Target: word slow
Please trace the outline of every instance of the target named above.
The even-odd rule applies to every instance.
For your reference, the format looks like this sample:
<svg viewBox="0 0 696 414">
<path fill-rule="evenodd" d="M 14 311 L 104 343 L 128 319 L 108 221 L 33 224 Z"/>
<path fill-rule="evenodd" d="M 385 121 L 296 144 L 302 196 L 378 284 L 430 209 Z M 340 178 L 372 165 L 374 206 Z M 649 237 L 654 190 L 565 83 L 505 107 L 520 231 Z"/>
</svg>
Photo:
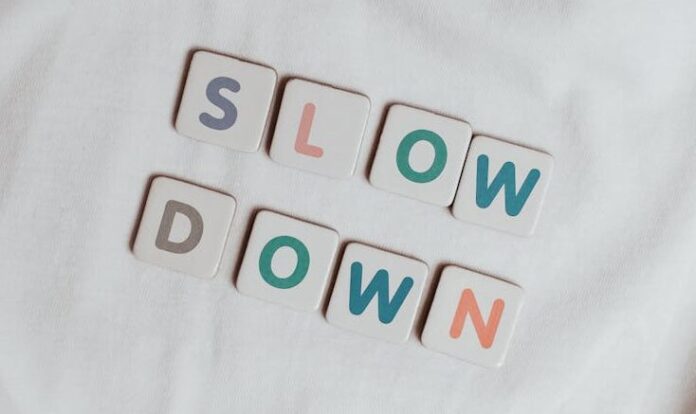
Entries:
<svg viewBox="0 0 696 414">
<path fill-rule="evenodd" d="M 321 307 L 329 283 L 339 247 L 339 235 L 335 230 L 269 211 L 261 211 L 256 215 L 237 277 L 236 287 L 240 293 L 303 311 L 317 311 Z M 151 184 L 133 247 L 134 255 L 141 260 L 199 277 L 213 277 L 218 269 L 236 206 L 235 198 L 225 194 L 166 177 L 156 177 Z M 326 321 L 338 327 L 393 342 L 405 342 L 411 334 L 429 269 L 422 261 L 352 241 L 345 247 L 326 313 Z M 496 367 L 503 363 L 522 302 L 522 289 L 510 283 L 455 266 L 446 266 L 442 272 L 421 338 L 424 347 L 488 367 Z"/>
<path fill-rule="evenodd" d="M 451 206 L 452 214 L 459 219 L 519 235 L 531 235 L 537 223 L 552 169 L 553 159 L 548 154 L 485 136 L 472 137 L 472 128 L 466 122 L 400 104 L 389 106 L 369 178 L 375 187 L 443 207 Z M 271 68 L 204 51 L 196 51 L 191 61 L 175 124 L 177 131 L 184 136 L 242 151 L 253 152 L 258 150 L 266 127 L 277 82 L 277 73 Z M 285 86 L 270 149 L 270 158 L 281 164 L 334 178 L 348 178 L 354 174 L 370 110 L 370 100 L 363 95 L 301 79 L 291 79 Z M 495 197 L 503 188 L 504 197 Z"/>
</svg>

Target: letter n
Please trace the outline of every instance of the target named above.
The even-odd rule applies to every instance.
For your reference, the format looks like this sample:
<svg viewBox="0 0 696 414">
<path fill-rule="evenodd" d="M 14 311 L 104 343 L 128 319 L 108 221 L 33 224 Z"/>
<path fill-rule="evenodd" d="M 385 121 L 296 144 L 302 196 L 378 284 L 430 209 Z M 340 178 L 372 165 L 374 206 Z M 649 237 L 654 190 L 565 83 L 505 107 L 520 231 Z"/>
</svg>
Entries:
<svg viewBox="0 0 696 414">
<path fill-rule="evenodd" d="M 454 339 L 460 338 L 466 319 L 469 314 L 480 343 L 483 348 L 489 349 L 493 344 L 499 323 L 505 306 L 505 302 L 499 298 L 494 301 L 487 322 L 484 322 L 482 315 L 473 292 L 471 289 L 464 289 L 460 297 L 459 303 L 450 328 L 450 336 Z"/>
</svg>

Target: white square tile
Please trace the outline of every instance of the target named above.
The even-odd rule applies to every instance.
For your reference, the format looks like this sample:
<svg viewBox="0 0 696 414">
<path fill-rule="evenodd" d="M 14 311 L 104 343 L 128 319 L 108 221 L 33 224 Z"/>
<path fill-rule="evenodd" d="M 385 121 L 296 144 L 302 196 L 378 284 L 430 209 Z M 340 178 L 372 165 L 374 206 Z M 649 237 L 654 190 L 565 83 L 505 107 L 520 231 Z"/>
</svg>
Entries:
<svg viewBox="0 0 696 414">
<path fill-rule="evenodd" d="M 484 136 L 476 136 L 472 142 L 452 211 L 456 218 L 519 235 L 531 235 L 534 231 L 542 206 L 552 171 L 553 159 L 548 154 Z"/>
<path fill-rule="evenodd" d="M 497 367 L 503 363 L 520 309 L 522 305 L 523 293 L 522 289 L 515 285 L 454 266 L 448 266 L 443 270 L 422 336 L 422 343 L 429 349 L 447 354 L 486 367 Z"/>
<path fill-rule="evenodd" d="M 257 151 L 263 136 L 275 88 L 277 75 L 273 69 L 263 66 L 246 62 L 230 57 L 203 51 L 197 51 L 192 58 L 175 125 L 178 132 L 187 137 L 240 151 L 251 152 Z"/>
<path fill-rule="evenodd" d="M 346 248 L 331 297 L 326 317 L 329 322 L 339 327 L 366 335 L 395 342 L 403 342 L 407 340 L 412 329 L 428 271 L 424 262 L 357 243 L 351 243 Z"/>
<path fill-rule="evenodd" d="M 440 206 L 449 206 L 454 199 L 472 133 L 471 127 L 468 123 L 403 105 L 392 105 L 389 110 L 381 136 L 369 180 L 375 187 Z"/>
<path fill-rule="evenodd" d="M 241 293 L 271 302 L 282 304 L 299 310 L 310 311 L 318 309 L 322 301 L 327 283 L 330 278 L 339 240 L 338 234 L 333 230 L 268 211 L 262 211 L 257 214 L 237 280 L 237 288 Z"/>
<path fill-rule="evenodd" d="M 165 177 L 157 177 L 152 182 L 133 248 L 134 255 L 140 260 L 198 277 L 207 278 L 213 277 L 217 271 L 236 206 L 235 200 L 231 196 L 180 181 Z"/>
<path fill-rule="evenodd" d="M 292 79 L 286 85 L 276 125 L 270 153 L 271 158 L 281 164 L 335 178 L 347 178 L 353 175 L 370 109 L 370 102 L 366 96 L 300 79 Z"/>
</svg>

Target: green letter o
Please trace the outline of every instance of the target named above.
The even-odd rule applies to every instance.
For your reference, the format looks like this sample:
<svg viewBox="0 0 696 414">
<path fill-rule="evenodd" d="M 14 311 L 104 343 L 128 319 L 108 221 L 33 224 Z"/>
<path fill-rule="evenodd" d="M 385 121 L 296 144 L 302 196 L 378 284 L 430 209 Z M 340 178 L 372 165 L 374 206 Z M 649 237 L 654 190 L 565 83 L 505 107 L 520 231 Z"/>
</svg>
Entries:
<svg viewBox="0 0 696 414">
<path fill-rule="evenodd" d="M 310 262 L 310 257 L 306 246 L 299 240 L 290 236 L 278 236 L 269 241 L 262 250 L 259 260 L 259 270 L 263 279 L 270 285 L 280 289 L 288 289 L 297 285 L 306 277 Z M 280 278 L 273 272 L 271 264 L 275 254 L 281 247 L 288 247 L 292 248 L 297 256 L 297 263 L 295 269 L 288 277 Z"/>
<path fill-rule="evenodd" d="M 437 134 L 428 130 L 421 129 L 413 131 L 406 135 L 398 146 L 396 158 L 397 166 L 401 174 L 410 181 L 418 183 L 427 183 L 433 181 L 441 174 L 445 167 L 447 160 L 447 147 L 443 139 Z M 435 154 L 432 164 L 428 169 L 422 172 L 418 172 L 413 169 L 409 162 L 409 156 L 413 146 L 420 141 L 426 141 L 431 144 L 434 150 Z"/>
</svg>

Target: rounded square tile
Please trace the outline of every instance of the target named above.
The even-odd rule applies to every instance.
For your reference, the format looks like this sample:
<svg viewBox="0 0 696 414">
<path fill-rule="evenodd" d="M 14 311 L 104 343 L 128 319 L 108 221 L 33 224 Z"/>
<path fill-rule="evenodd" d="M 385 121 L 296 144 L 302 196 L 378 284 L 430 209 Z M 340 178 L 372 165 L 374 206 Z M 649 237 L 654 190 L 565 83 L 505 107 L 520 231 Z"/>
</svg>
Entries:
<svg viewBox="0 0 696 414">
<path fill-rule="evenodd" d="M 276 74 L 274 69 L 206 51 L 196 51 L 192 58 L 175 125 L 177 132 L 190 138 L 244 152 L 254 152 L 258 150 L 265 128 L 276 84 Z"/>
<path fill-rule="evenodd" d="M 389 110 L 381 136 L 369 180 L 375 187 L 440 206 L 449 206 L 453 201 L 464 163 L 472 132 L 468 123 L 403 105 L 392 105 Z"/>
<path fill-rule="evenodd" d="M 288 306 L 299 310 L 310 311 L 318 309 L 324 296 L 326 286 L 331 274 L 338 244 L 338 235 L 334 230 L 268 211 L 262 211 L 257 214 L 237 280 L 237 288 L 241 293 L 271 302 Z"/>
<path fill-rule="evenodd" d="M 286 85 L 276 125 L 270 153 L 271 158 L 281 164 L 334 178 L 347 178 L 353 175 L 359 153 L 370 108 L 370 102 L 366 96 L 320 84 L 299 79 L 292 79 Z"/>
<path fill-rule="evenodd" d="M 133 249 L 134 255 L 140 260 L 198 277 L 209 278 L 213 277 L 217 271 L 237 203 L 231 196 L 166 177 L 157 177 L 152 182 L 143 213 Z"/>
<path fill-rule="evenodd" d="M 476 136 L 472 142 L 452 211 L 453 215 L 458 219 L 524 236 L 533 234 L 541 211 L 553 168 L 553 158 L 548 154 L 484 136 Z"/>
<path fill-rule="evenodd" d="M 418 306 L 428 272 L 427 266 L 421 261 L 357 243 L 351 243 L 346 247 L 331 297 L 326 317 L 330 323 L 339 327 L 366 335 L 395 342 L 403 342 L 407 340 L 412 330 Z"/>
<path fill-rule="evenodd" d="M 423 344 L 429 349 L 447 354 L 486 367 L 496 367 L 501 365 L 505 358 L 522 303 L 523 291 L 517 286 L 501 280 L 476 273 L 472 271 L 454 266 L 448 266 L 443 270 L 421 339 Z"/>
</svg>

